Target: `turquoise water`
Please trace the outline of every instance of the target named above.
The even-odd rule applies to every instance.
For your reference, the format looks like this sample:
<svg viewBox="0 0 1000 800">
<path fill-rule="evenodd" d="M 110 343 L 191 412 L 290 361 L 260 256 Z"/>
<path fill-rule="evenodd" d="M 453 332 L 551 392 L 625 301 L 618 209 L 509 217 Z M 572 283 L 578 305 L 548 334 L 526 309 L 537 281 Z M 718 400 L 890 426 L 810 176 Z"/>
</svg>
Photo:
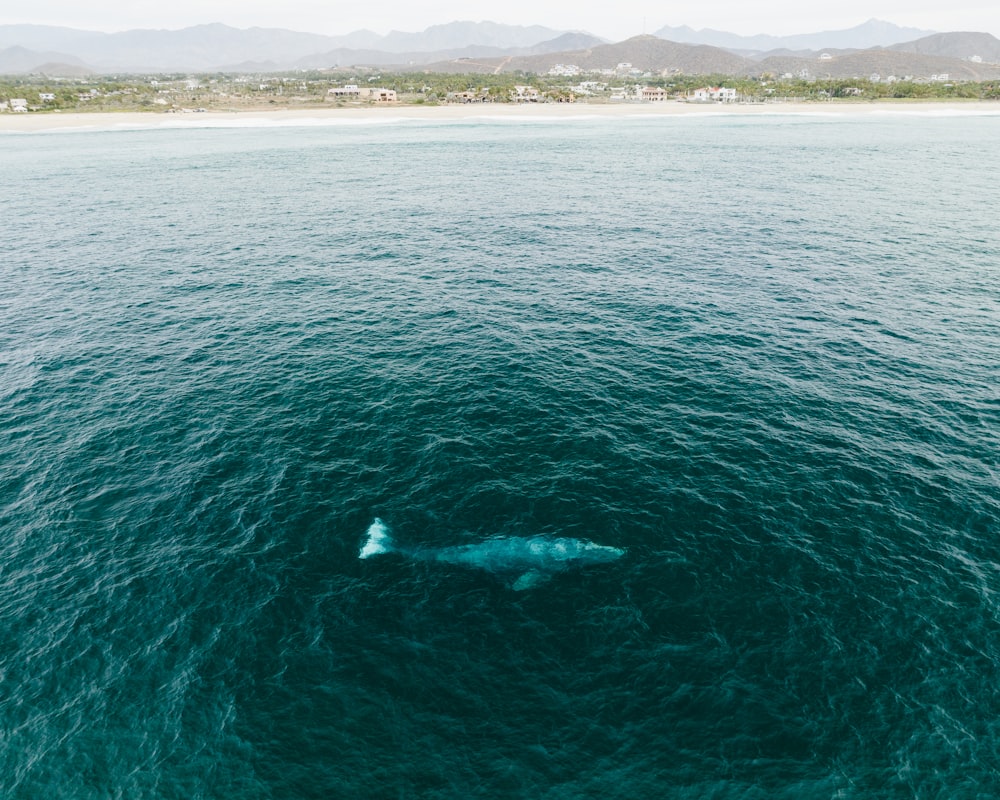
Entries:
<svg viewBox="0 0 1000 800">
<path fill-rule="evenodd" d="M 426 123 L 50 133 L 0 137 L 0 322 L 0 793 L 9 798 L 992 797 L 1000 790 L 1000 241 L 996 217 L 1000 117 L 735 117 Z M 564 564 L 526 582 L 495 560 L 410 558 L 409 553 L 489 553 L 525 541 L 581 541 L 624 552 L 618 559 Z M 358 559 L 373 519 L 383 519 L 400 551 Z"/>
</svg>

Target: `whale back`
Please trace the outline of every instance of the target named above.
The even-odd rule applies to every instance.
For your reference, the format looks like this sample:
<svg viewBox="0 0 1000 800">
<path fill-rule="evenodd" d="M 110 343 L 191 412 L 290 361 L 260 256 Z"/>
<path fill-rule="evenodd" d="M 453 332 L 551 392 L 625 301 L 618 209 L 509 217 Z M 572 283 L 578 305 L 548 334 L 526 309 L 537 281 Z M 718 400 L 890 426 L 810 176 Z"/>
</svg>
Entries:
<svg viewBox="0 0 1000 800">
<path fill-rule="evenodd" d="M 541 536 L 525 537 L 497 537 L 477 543 L 443 548 L 400 547 L 395 543 L 387 526 L 377 517 L 369 528 L 358 557 L 364 559 L 388 553 L 395 553 L 422 561 L 432 561 L 478 569 L 503 576 L 515 590 L 527 589 L 546 580 L 554 574 L 574 566 L 610 562 L 624 556 L 624 550 L 579 539 Z"/>
<path fill-rule="evenodd" d="M 556 572 L 576 564 L 602 563 L 615 560 L 623 555 L 623 550 L 576 539 L 537 537 L 506 537 L 492 539 L 475 544 L 444 548 L 433 552 L 434 560 L 477 568 L 497 573 L 534 571 L 543 572 Z"/>
</svg>

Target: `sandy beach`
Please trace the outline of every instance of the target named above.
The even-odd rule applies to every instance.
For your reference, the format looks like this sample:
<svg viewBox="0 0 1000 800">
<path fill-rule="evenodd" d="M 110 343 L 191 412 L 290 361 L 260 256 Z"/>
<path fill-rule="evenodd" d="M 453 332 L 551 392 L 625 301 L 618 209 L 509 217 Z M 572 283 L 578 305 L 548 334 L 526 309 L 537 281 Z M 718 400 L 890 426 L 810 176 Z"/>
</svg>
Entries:
<svg viewBox="0 0 1000 800">
<path fill-rule="evenodd" d="M 1000 115 L 1000 102 L 981 101 L 961 102 L 910 102 L 851 103 L 690 104 L 681 102 L 637 104 L 486 104 L 427 106 L 407 105 L 355 108 L 311 108 L 257 111 L 218 111 L 173 113 L 151 112 L 56 113 L 0 114 L 0 132 L 42 132 L 64 130 L 92 130 L 195 127 L 288 126 L 382 123 L 409 121 L 437 122 L 487 119 L 520 121 L 534 119 L 538 120 L 723 115 L 767 115 L 864 116 L 897 115 L 942 116 L 969 115 Z"/>
</svg>

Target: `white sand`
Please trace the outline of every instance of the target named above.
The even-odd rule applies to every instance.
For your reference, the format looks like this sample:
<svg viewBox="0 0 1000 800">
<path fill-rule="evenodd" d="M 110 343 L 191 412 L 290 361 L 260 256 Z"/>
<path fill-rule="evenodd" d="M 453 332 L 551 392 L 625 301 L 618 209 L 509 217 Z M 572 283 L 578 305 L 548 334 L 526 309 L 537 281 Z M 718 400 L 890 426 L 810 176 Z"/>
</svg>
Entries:
<svg viewBox="0 0 1000 800">
<path fill-rule="evenodd" d="M 739 104 L 692 104 L 677 102 L 638 104 L 479 104 L 436 106 L 407 105 L 358 108 L 325 108 L 266 111 L 167 113 L 159 112 L 55 113 L 0 113 L 0 132 L 39 132 L 61 130 L 118 130 L 169 127 L 232 127 L 295 126 L 380 123 L 410 120 L 425 121 L 456 121 L 480 119 L 538 120 L 699 115 L 776 115 L 787 114 L 824 116 L 863 115 L 973 116 L 1000 115 L 1000 101 L 941 102 L 856 102 Z"/>
</svg>

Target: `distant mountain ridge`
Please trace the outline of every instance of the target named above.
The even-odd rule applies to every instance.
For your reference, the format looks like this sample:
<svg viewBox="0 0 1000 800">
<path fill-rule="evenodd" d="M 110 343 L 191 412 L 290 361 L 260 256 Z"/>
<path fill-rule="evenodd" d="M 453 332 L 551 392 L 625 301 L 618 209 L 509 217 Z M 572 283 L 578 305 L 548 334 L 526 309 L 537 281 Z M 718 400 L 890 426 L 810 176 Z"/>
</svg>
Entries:
<svg viewBox="0 0 1000 800">
<path fill-rule="evenodd" d="M 131 71 L 215 70 L 229 64 L 252 61 L 272 63 L 276 69 L 294 68 L 305 58 L 330 51 L 357 50 L 367 51 L 383 63 L 400 63 L 390 54 L 406 54 L 408 62 L 414 60 L 414 54 L 433 53 L 436 60 L 448 52 L 471 48 L 474 54 L 490 54 L 540 46 L 567 33 L 541 26 L 514 26 L 488 22 L 456 22 L 431 27 L 420 33 L 392 32 L 382 37 L 369 31 L 357 31 L 340 37 L 268 28 L 239 29 L 219 23 L 194 26 L 178 30 L 137 29 L 118 33 L 106 33 L 36 25 L 0 25 L 0 72 L 21 72 L 26 70 L 3 56 L 12 47 L 36 51 L 43 61 L 85 62 L 95 70 L 104 72 Z"/>
<path fill-rule="evenodd" d="M 692 74 L 743 74 L 748 67 L 748 59 L 722 49 L 708 46 L 681 44 L 665 40 L 652 35 L 641 35 L 614 44 L 604 44 L 568 52 L 527 56 L 504 59 L 504 63 L 484 62 L 483 67 L 507 71 L 546 72 L 556 63 L 571 64 L 585 70 L 607 68 L 626 63 L 637 70 L 656 72 L 677 69 Z"/>
<path fill-rule="evenodd" d="M 0 51 L 0 72 L 5 72 L 9 74 L 18 74 L 33 71 L 46 64 L 52 65 L 56 64 L 69 66 L 75 69 L 86 68 L 84 62 L 77 58 L 63 53 L 33 50 L 19 46 L 13 46 Z"/>
<path fill-rule="evenodd" d="M 393 31 L 374 44 L 374 49 L 391 52 L 438 51 L 471 46 L 485 46 L 504 49 L 529 47 L 544 41 L 555 39 L 565 32 L 541 26 L 513 26 L 490 22 L 474 22 L 461 21 L 440 25 L 434 25 L 417 34 Z"/>
<path fill-rule="evenodd" d="M 112 34 L 36 25 L 0 26 L 0 74 L 39 72 L 45 74 L 176 72 L 251 72 L 359 66 L 453 72 L 496 72 L 520 70 L 544 74 L 556 64 L 574 64 L 582 69 L 606 69 L 627 63 L 636 69 L 659 74 L 674 72 L 744 76 L 791 73 L 836 77 L 866 77 L 873 73 L 922 76 L 947 73 L 957 80 L 986 80 L 1000 76 L 1000 40 L 986 33 L 935 33 L 904 42 L 865 48 L 850 47 L 878 37 L 881 42 L 914 31 L 874 20 L 846 31 L 788 37 L 743 37 L 712 31 L 732 43 L 768 45 L 784 42 L 787 47 L 765 51 L 671 41 L 659 35 L 642 35 L 613 44 L 581 32 L 561 32 L 539 26 L 510 26 L 493 23 L 458 22 L 432 27 L 420 33 L 393 32 L 382 37 L 368 30 L 333 36 L 265 28 L 238 29 L 218 23 L 176 30 L 136 30 Z"/>
<path fill-rule="evenodd" d="M 900 52 L 961 59 L 973 59 L 978 58 L 987 63 L 1000 63 L 1000 40 L 987 33 L 969 32 L 937 33 L 914 41 L 894 45 L 888 49 Z"/>
<path fill-rule="evenodd" d="M 685 44 L 703 44 L 741 52 L 766 52 L 775 50 L 868 49 L 874 47 L 883 47 L 909 41 L 936 33 L 932 31 L 903 27 L 874 18 L 850 29 L 784 36 L 776 36 L 765 34 L 746 36 L 711 29 L 695 30 L 687 26 L 675 27 L 664 27 L 653 33 L 658 37 Z"/>
<path fill-rule="evenodd" d="M 863 50 L 823 51 L 822 56 L 791 53 L 754 58 L 709 45 L 693 45 L 670 42 L 648 34 L 613 44 L 600 45 L 579 50 L 531 56 L 477 59 L 473 61 L 449 61 L 432 64 L 429 68 L 435 71 L 492 73 L 517 71 L 545 73 L 557 64 L 576 66 L 583 70 L 606 69 L 625 63 L 642 73 L 648 72 L 655 75 L 682 73 L 690 75 L 727 75 L 738 77 L 780 76 L 790 74 L 801 77 L 867 79 L 876 74 L 882 78 L 911 76 L 925 79 L 935 75 L 947 74 L 951 80 L 994 80 L 1000 78 L 1000 65 L 942 56 L 905 52 L 883 48 L 871 48 Z M 618 72 L 619 79 L 629 80 L 625 72 Z M 986 34 L 999 48 L 1000 41 Z"/>
</svg>

